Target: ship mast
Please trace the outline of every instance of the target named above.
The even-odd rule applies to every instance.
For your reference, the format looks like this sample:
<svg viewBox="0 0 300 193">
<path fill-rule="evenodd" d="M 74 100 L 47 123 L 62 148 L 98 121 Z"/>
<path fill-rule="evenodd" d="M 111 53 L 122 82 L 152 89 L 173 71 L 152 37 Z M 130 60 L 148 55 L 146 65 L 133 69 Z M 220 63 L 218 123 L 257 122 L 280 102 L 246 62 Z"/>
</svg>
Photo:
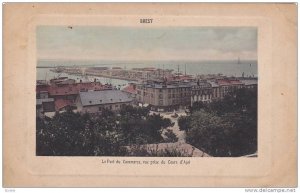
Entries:
<svg viewBox="0 0 300 193">
<path fill-rule="evenodd" d="M 165 78 L 164 73 L 164 63 L 163 66 L 163 80 Z"/>
</svg>

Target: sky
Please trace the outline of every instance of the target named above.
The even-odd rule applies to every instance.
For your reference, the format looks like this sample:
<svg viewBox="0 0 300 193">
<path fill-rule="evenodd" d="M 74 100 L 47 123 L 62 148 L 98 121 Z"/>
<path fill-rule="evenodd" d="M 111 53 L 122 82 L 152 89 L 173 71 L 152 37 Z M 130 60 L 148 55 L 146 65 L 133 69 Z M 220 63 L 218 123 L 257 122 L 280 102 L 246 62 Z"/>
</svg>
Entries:
<svg viewBox="0 0 300 193">
<path fill-rule="evenodd" d="M 237 60 L 238 56 L 242 60 L 257 60 L 257 28 L 251 27 L 157 27 L 153 28 L 131 27 L 115 27 L 93 26 L 37 26 L 37 57 L 41 60 L 120 60 L 126 61 L 153 60 L 189 60 L 193 61 L 202 60 Z"/>
</svg>

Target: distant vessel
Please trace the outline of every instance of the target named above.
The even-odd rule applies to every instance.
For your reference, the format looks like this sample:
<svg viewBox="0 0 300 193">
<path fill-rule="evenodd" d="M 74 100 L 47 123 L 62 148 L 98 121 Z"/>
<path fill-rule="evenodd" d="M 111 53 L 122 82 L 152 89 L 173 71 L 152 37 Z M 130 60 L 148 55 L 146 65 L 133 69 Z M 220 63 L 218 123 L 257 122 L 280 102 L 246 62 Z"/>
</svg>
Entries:
<svg viewBox="0 0 300 193">
<path fill-rule="evenodd" d="M 241 64 L 240 59 L 240 57 L 238 57 L 238 62 L 236 63 Z"/>
</svg>

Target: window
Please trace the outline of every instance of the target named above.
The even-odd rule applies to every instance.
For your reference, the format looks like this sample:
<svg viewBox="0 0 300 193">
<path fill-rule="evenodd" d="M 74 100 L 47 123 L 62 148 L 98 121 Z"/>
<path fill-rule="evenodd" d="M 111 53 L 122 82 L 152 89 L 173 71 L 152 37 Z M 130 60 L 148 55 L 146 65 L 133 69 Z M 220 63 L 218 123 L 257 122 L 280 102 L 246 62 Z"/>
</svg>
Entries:
<svg viewBox="0 0 300 193">
<path fill-rule="evenodd" d="M 112 110 L 112 105 L 111 106 L 110 104 L 109 109 Z"/>
<path fill-rule="evenodd" d="M 99 111 L 102 111 L 102 107 L 99 107 Z"/>
<path fill-rule="evenodd" d="M 163 97 L 163 95 L 161 94 L 159 94 L 159 99 L 162 99 Z"/>
<path fill-rule="evenodd" d="M 159 100 L 159 105 L 163 105 L 163 100 Z"/>
</svg>

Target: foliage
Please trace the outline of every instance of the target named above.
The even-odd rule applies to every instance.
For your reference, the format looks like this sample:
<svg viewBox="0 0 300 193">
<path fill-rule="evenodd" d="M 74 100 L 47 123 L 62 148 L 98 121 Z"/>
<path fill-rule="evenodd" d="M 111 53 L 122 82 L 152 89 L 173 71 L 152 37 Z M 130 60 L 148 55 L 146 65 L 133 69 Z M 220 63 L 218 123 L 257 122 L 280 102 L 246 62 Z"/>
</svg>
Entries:
<svg viewBox="0 0 300 193">
<path fill-rule="evenodd" d="M 161 142 L 163 141 L 163 139 L 161 135 L 163 130 L 164 129 L 170 126 L 173 124 L 170 119 L 164 118 L 159 114 L 155 114 L 149 115 L 149 110 L 147 110 L 147 115 L 144 110 L 139 110 L 139 108 L 135 109 L 137 110 L 133 110 L 125 111 L 127 112 L 123 114 L 121 110 L 120 124 L 121 130 L 124 131 L 125 137 L 125 143 L 128 144 L 141 144 Z"/>
<path fill-rule="evenodd" d="M 98 156 L 102 155 L 109 156 L 114 156 L 125 155 L 126 151 L 123 147 L 132 144 L 140 144 L 161 142 L 163 139 L 161 135 L 162 130 L 172 125 L 171 121 L 159 115 L 149 115 L 149 109 L 138 107 L 125 106 L 121 111 L 119 115 L 111 111 L 107 110 L 103 111 L 101 115 L 95 115 L 75 113 L 70 110 L 70 109 L 62 113 L 56 113 L 53 118 L 43 118 L 37 117 L 36 121 L 37 125 L 36 136 L 36 154 L 42 156 L 48 156 L 52 155 L 57 156 Z"/>
<path fill-rule="evenodd" d="M 164 134 L 166 138 L 163 140 L 168 143 L 173 143 L 178 141 L 178 139 L 176 135 L 171 129 L 167 129 L 165 133 Z"/>
<path fill-rule="evenodd" d="M 121 146 L 119 135 L 117 135 L 118 131 L 116 123 L 110 118 L 112 114 L 109 112 L 105 112 L 103 117 L 94 120 L 89 114 L 83 114 L 83 115 L 69 111 L 61 113 L 56 113 L 52 119 L 49 118 L 45 119 L 37 118 L 37 145 L 36 147 L 37 155 L 46 156 L 52 155 L 59 156 L 77 156 L 100 155 L 120 155 L 125 153 Z"/>
<path fill-rule="evenodd" d="M 178 119 L 178 125 L 180 130 L 187 131 L 191 128 L 190 123 L 190 116 L 180 116 Z"/>
<path fill-rule="evenodd" d="M 187 137 L 186 141 L 205 152 L 213 156 L 240 156 L 257 152 L 257 91 L 248 89 L 239 89 L 232 92 L 225 96 L 223 100 L 214 101 L 208 104 L 202 104 L 200 103 L 193 107 L 191 111 L 191 115 L 181 119 L 179 122 L 180 129 L 187 131 Z"/>
<path fill-rule="evenodd" d="M 195 102 L 194 102 L 192 106 L 189 106 L 189 112 L 191 113 L 198 110 L 203 109 L 207 109 L 208 107 L 207 103 L 205 103 L 201 101 L 197 101 Z"/>
</svg>

